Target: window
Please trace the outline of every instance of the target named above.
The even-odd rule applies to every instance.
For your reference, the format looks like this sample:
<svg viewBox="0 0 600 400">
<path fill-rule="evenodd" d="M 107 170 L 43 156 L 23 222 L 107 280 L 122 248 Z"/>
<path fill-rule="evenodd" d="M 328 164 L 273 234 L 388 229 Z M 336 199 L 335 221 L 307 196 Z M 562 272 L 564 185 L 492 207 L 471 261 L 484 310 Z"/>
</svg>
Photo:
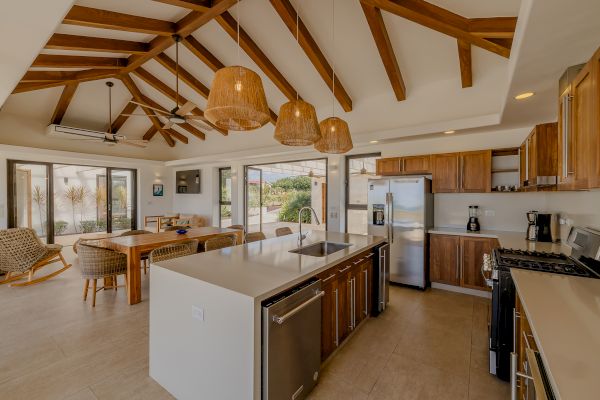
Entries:
<svg viewBox="0 0 600 400">
<path fill-rule="evenodd" d="M 375 153 L 371 154 L 346 156 L 346 233 L 367 234 L 368 232 L 367 210 L 368 202 L 368 180 L 375 176 L 376 166 L 376 159 L 380 157 L 380 153 Z"/>
<path fill-rule="evenodd" d="M 231 168 L 220 168 L 219 171 L 219 227 L 226 227 L 232 225 L 232 212 L 231 199 L 232 185 Z"/>
</svg>

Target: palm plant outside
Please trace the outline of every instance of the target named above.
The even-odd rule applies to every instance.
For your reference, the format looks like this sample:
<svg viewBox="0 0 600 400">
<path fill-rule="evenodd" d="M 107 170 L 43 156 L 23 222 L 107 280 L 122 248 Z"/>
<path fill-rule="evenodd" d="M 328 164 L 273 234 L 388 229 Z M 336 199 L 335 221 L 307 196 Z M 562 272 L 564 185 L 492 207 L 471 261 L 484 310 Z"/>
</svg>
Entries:
<svg viewBox="0 0 600 400">
<path fill-rule="evenodd" d="M 46 193 L 39 185 L 35 185 L 33 189 L 32 198 L 36 204 L 38 208 L 42 235 L 46 234 L 45 233 L 45 224 L 43 218 L 43 207 L 45 207 L 46 201 Z"/>
<path fill-rule="evenodd" d="M 83 219 L 84 209 L 84 203 L 86 198 L 88 194 L 88 190 L 86 186 L 82 185 L 73 185 L 67 187 L 65 191 L 64 196 L 69 202 L 71 206 L 72 212 L 72 219 L 75 233 L 78 233 L 76 219 L 76 211 L 79 206 L 81 216 L 81 220 Z"/>
</svg>

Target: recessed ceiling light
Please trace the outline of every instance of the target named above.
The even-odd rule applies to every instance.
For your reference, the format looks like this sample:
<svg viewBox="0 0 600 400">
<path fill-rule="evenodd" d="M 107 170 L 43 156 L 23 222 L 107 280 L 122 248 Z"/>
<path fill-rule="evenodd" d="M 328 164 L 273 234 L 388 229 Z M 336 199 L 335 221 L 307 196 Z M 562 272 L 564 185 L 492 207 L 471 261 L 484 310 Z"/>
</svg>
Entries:
<svg viewBox="0 0 600 400">
<path fill-rule="evenodd" d="M 444 134 L 453 134 L 457 131 L 453 130 L 447 130 L 449 131 L 445 131 Z"/>
<path fill-rule="evenodd" d="M 526 92 L 516 95 L 515 98 L 517 100 L 522 100 L 533 96 L 535 94 L 532 92 Z"/>
<path fill-rule="evenodd" d="M 375 144 L 380 142 L 377 140 L 373 140 L 368 143 Z"/>
</svg>

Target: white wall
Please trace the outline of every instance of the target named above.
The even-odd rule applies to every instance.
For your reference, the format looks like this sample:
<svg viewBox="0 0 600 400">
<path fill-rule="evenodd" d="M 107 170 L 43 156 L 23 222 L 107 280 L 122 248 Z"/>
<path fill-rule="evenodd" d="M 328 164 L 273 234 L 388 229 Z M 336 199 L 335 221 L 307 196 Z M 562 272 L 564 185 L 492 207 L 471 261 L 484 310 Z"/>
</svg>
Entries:
<svg viewBox="0 0 600 400">
<path fill-rule="evenodd" d="M 172 186 L 173 176 L 169 167 L 165 167 L 163 162 L 104 156 L 30 148 L 4 145 L 0 145 L 0 228 L 7 228 L 7 159 L 26 161 L 51 162 L 57 163 L 128 168 L 137 170 L 138 186 L 138 227 L 142 225 L 144 216 L 162 214 L 171 211 L 173 207 L 173 193 Z M 165 191 L 164 197 L 152 197 L 152 187 L 153 183 L 164 183 Z"/>
</svg>

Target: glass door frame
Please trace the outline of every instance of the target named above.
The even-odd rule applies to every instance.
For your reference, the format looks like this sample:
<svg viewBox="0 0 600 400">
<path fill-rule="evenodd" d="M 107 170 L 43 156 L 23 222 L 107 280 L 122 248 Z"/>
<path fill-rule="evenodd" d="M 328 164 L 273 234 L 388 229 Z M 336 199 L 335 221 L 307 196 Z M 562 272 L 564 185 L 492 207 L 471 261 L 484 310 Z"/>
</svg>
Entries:
<svg viewBox="0 0 600 400">
<path fill-rule="evenodd" d="M 18 204 L 16 200 L 16 181 L 17 175 L 16 170 L 18 165 L 22 164 L 39 165 L 46 167 L 46 191 L 47 195 L 46 206 L 46 243 L 50 244 L 54 243 L 54 198 L 52 190 L 53 188 L 53 178 L 52 163 L 33 161 L 13 160 L 9 159 L 7 162 L 7 194 L 8 216 L 7 222 L 8 228 L 12 228 L 17 227 L 17 221 L 18 215 L 17 208 Z"/>
<path fill-rule="evenodd" d="M 17 211 L 16 192 L 16 165 L 23 164 L 41 165 L 46 166 L 47 182 L 46 186 L 47 194 L 46 208 L 47 216 L 46 243 L 50 244 L 54 244 L 54 165 L 63 165 L 102 168 L 106 169 L 107 183 L 107 199 L 112 199 L 112 171 L 126 171 L 131 172 L 133 193 L 132 194 L 132 203 L 133 207 L 131 219 L 131 230 L 137 229 L 137 218 L 138 206 L 137 202 L 138 192 L 137 169 L 80 164 L 58 163 L 8 159 L 7 162 L 7 194 L 8 216 L 7 222 L 8 228 L 13 228 L 17 227 Z M 112 201 L 107 201 L 106 207 L 107 219 L 107 233 L 112 233 L 112 214 L 111 205 Z"/>
<path fill-rule="evenodd" d="M 249 219 L 248 206 L 249 202 L 248 200 L 249 192 L 248 188 L 249 184 L 248 179 L 248 173 L 250 170 L 254 171 L 258 171 L 260 176 L 259 181 L 259 231 L 262 231 L 262 206 L 263 198 L 262 189 L 263 177 L 263 173 L 262 169 L 251 166 L 245 166 L 245 170 L 244 199 L 244 213 L 245 229 L 248 233 L 249 229 Z"/>
<path fill-rule="evenodd" d="M 232 204 L 231 200 L 232 194 L 233 193 L 229 193 L 230 199 L 229 201 L 223 201 L 222 180 L 223 172 L 228 170 L 230 173 L 230 180 L 231 178 L 232 167 L 222 167 L 218 169 L 218 181 L 219 201 L 218 199 L 219 207 L 219 227 L 222 228 L 222 206 L 230 205 L 230 211 L 231 217 L 233 214 Z M 230 192 L 233 190 L 233 179 L 231 185 L 232 187 Z"/>
<path fill-rule="evenodd" d="M 344 228 L 345 233 L 348 233 L 348 210 L 368 210 L 368 203 L 363 205 L 361 204 L 352 204 L 349 202 L 350 194 L 350 162 L 352 159 L 369 158 L 377 158 L 381 157 L 381 152 L 375 152 L 373 153 L 368 153 L 351 155 L 345 156 L 345 198 L 344 202 L 345 204 L 345 208 L 344 212 L 345 216 L 345 230 Z"/>
</svg>

